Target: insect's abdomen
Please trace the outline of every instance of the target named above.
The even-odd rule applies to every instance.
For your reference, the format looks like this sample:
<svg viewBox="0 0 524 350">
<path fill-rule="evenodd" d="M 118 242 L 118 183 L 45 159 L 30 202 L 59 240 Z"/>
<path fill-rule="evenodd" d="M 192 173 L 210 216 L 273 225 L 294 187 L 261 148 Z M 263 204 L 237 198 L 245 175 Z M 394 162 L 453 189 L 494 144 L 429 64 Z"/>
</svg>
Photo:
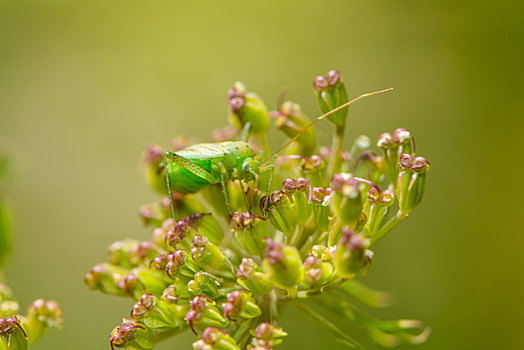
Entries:
<svg viewBox="0 0 524 350">
<path fill-rule="evenodd" d="M 222 168 L 227 171 L 230 176 L 233 169 L 241 169 L 241 166 L 245 159 L 253 156 L 253 151 L 246 142 L 223 142 L 222 143 L 206 144 L 196 144 L 175 153 L 181 157 L 185 158 L 215 177 L 215 180 L 212 182 L 197 175 L 180 165 L 172 161 L 168 162 L 167 167 L 170 183 L 171 190 L 181 193 L 195 193 L 209 185 L 218 183 L 221 177 L 220 173 L 217 169 L 217 164 L 222 164 Z"/>
<path fill-rule="evenodd" d="M 181 193 L 195 193 L 199 191 L 212 183 L 196 175 L 179 165 L 173 162 L 168 162 L 167 168 L 171 190 Z M 206 171 L 211 172 L 211 159 L 189 159 L 194 163 L 206 170 Z"/>
</svg>

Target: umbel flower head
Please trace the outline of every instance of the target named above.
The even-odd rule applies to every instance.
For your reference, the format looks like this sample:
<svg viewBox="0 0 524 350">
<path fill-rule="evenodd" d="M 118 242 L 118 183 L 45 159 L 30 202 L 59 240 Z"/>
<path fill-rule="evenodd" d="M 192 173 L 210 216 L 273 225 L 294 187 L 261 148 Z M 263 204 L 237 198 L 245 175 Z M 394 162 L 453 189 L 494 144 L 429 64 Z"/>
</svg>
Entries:
<svg viewBox="0 0 524 350">
<path fill-rule="evenodd" d="M 383 90 L 349 99 L 345 84 L 339 72 L 334 70 L 315 79 L 314 87 L 322 116 L 311 122 L 296 103 L 285 101 L 282 93 L 275 112 L 269 112 L 261 98 L 238 82 L 228 93 L 230 126 L 213 134 L 213 143 L 195 143 L 189 138 L 179 137 L 167 150 L 155 145 L 147 146 L 142 164 L 146 180 L 162 197 L 155 203 L 143 205 L 139 213 L 142 223 L 151 229 L 151 240 L 142 242 L 124 239 L 111 245 L 107 262 L 96 265 L 85 277 L 90 288 L 109 294 L 133 299 L 130 316 L 110 334 L 110 347 L 151 350 L 155 344 L 179 333 L 190 330 L 196 335 L 193 350 L 274 349 L 288 335 L 279 323 L 286 306 L 293 307 L 348 347 L 363 349 L 362 345 L 341 330 L 353 326 L 362 330 L 372 341 L 385 346 L 424 342 L 430 330 L 420 322 L 411 320 L 378 320 L 347 301 L 351 300 L 371 308 L 386 307 L 387 295 L 362 285 L 357 279 L 370 272 L 374 245 L 412 212 L 422 201 L 430 166 L 427 160 L 416 153 L 412 133 L 402 128 L 380 136 L 374 149 L 370 138 L 360 135 L 348 150 L 343 149 L 344 132 L 350 105 L 366 97 L 389 91 Z M 325 118 L 335 126 L 334 146 L 318 148 L 320 144 L 313 126 Z M 277 129 L 290 139 L 275 153 L 271 152 L 268 137 L 272 119 Z M 332 310 L 342 317 L 346 323 L 341 329 L 318 310 Z"/>
</svg>

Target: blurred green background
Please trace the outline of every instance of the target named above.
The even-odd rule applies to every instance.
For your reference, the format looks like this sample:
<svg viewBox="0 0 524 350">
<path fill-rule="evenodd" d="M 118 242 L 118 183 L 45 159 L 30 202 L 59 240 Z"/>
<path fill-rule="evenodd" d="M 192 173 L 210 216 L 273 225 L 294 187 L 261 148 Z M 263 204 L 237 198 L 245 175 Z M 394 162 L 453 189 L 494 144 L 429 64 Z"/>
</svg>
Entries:
<svg viewBox="0 0 524 350">
<path fill-rule="evenodd" d="M 523 91 L 523 2 L 433 1 L 151 1 L 0 0 L 0 133 L 11 150 L 14 166 L 10 196 L 17 213 L 15 247 L 7 266 L 7 279 L 24 306 L 38 297 L 57 299 L 66 311 L 63 332 L 52 332 L 31 349 L 109 349 L 108 333 L 128 312 L 132 302 L 89 291 L 82 279 L 91 266 L 104 260 L 107 245 L 125 237 L 149 239 L 150 233 L 138 222 L 137 207 L 157 199 L 143 181 L 137 167 L 144 144 L 153 141 L 167 145 L 175 135 L 196 136 L 205 142 L 213 129 L 225 125 L 227 89 L 238 79 L 258 93 L 273 110 L 282 87 L 288 87 L 288 98 L 300 103 L 311 118 L 319 114 L 311 87 L 314 77 L 336 67 L 342 72 L 351 95 L 394 86 L 395 92 L 356 104 L 350 113 L 349 136 L 367 134 L 375 140 L 381 133 L 405 126 L 417 137 L 417 150 L 431 161 L 432 167 L 424 204 L 377 247 L 373 268 L 364 280 L 371 286 L 391 291 L 397 300 L 393 308 L 376 313 L 384 318 L 403 317 L 421 319 L 433 327 L 432 337 L 418 349 L 521 349 L 524 324 L 523 222 L 522 193 L 518 179 L 522 173 Z M 283 324 L 290 336 L 279 349 L 343 349 L 333 339 L 289 310 Z M 186 334 L 157 348 L 161 349 L 190 348 L 193 336 Z M 331 125 L 324 123 L 317 128 L 325 144 L 329 144 Z M 275 131 L 272 143 L 276 146 L 285 140 Z"/>
</svg>

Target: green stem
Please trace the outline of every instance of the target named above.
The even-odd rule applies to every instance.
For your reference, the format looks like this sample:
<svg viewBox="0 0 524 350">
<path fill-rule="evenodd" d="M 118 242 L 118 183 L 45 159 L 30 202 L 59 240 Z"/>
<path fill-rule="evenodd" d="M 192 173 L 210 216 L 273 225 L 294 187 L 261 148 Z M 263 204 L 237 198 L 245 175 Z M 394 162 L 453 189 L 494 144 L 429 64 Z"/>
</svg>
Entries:
<svg viewBox="0 0 524 350">
<path fill-rule="evenodd" d="M 350 347 L 358 349 L 365 349 L 359 343 L 349 337 L 341 331 L 338 327 L 322 316 L 302 303 L 296 302 L 290 303 L 299 311 L 303 313 L 307 317 L 318 325 L 324 328 L 334 335 L 335 339 L 340 342 Z"/>
<path fill-rule="evenodd" d="M 269 295 L 269 317 L 270 323 L 274 324 L 275 326 L 277 323 L 278 317 L 277 296 L 274 290 L 273 289 Z"/>
<path fill-rule="evenodd" d="M 404 219 L 409 215 L 406 213 L 404 213 L 399 210 L 385 225 L 381 227 L 371 239 L 370 242 L 369 247 L 373 246 L 374 244 L 382 238 L 390 231 L 395 227 Z"/>
<path fill-rule="evenodd" d="M 336 130 L 335 134 L 333 138 L 332 149 L 332 153 L 327 173 L 327 181 L 330 182 L 334 174 L 340 171 L 342 158 L 341 156 L 341 152 L 343 144 L 345 129 L 345 124 L 343 125 L 336 125 Z"/>
</svg>

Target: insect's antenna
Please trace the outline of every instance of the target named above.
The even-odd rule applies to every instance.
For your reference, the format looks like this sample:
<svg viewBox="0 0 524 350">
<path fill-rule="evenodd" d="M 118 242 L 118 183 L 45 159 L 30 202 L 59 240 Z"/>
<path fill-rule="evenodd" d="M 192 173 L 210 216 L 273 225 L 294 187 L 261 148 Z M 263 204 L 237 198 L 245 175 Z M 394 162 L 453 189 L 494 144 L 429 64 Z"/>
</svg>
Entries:
<svg viewBox="0 0 524 350">
<path fill-rule="evenodd" d="M 166 185 L 170 204 L 170 207 L 173 219 L 175 219 L 174 220 L 176 224 L 177 220 L 175 212 L 173 200 L 170 187 L 170 182 L 167 169 L 167 152 L 164 156 L 164 162 L 163 160 L 164 166 L 164 172 Z"/>
<path fill-rule="evenodd" d="M 348 107 L 348 106 L 365 98 L 366 97 L 388 92 L 393 90 L 393 88 L 390 88 L 382 90 L 364 94 L 359 96 L 336 108 L 322 115 L 305 127 L 300 131 L 292 138 L 278 151 L 272 155 L 269 159 L 264 165 L 268 164 L 270 162 L 275 158 L 281 153 L 291 144 L 310 128 L 322 120 L 342 109 Z"/>
</svg>

